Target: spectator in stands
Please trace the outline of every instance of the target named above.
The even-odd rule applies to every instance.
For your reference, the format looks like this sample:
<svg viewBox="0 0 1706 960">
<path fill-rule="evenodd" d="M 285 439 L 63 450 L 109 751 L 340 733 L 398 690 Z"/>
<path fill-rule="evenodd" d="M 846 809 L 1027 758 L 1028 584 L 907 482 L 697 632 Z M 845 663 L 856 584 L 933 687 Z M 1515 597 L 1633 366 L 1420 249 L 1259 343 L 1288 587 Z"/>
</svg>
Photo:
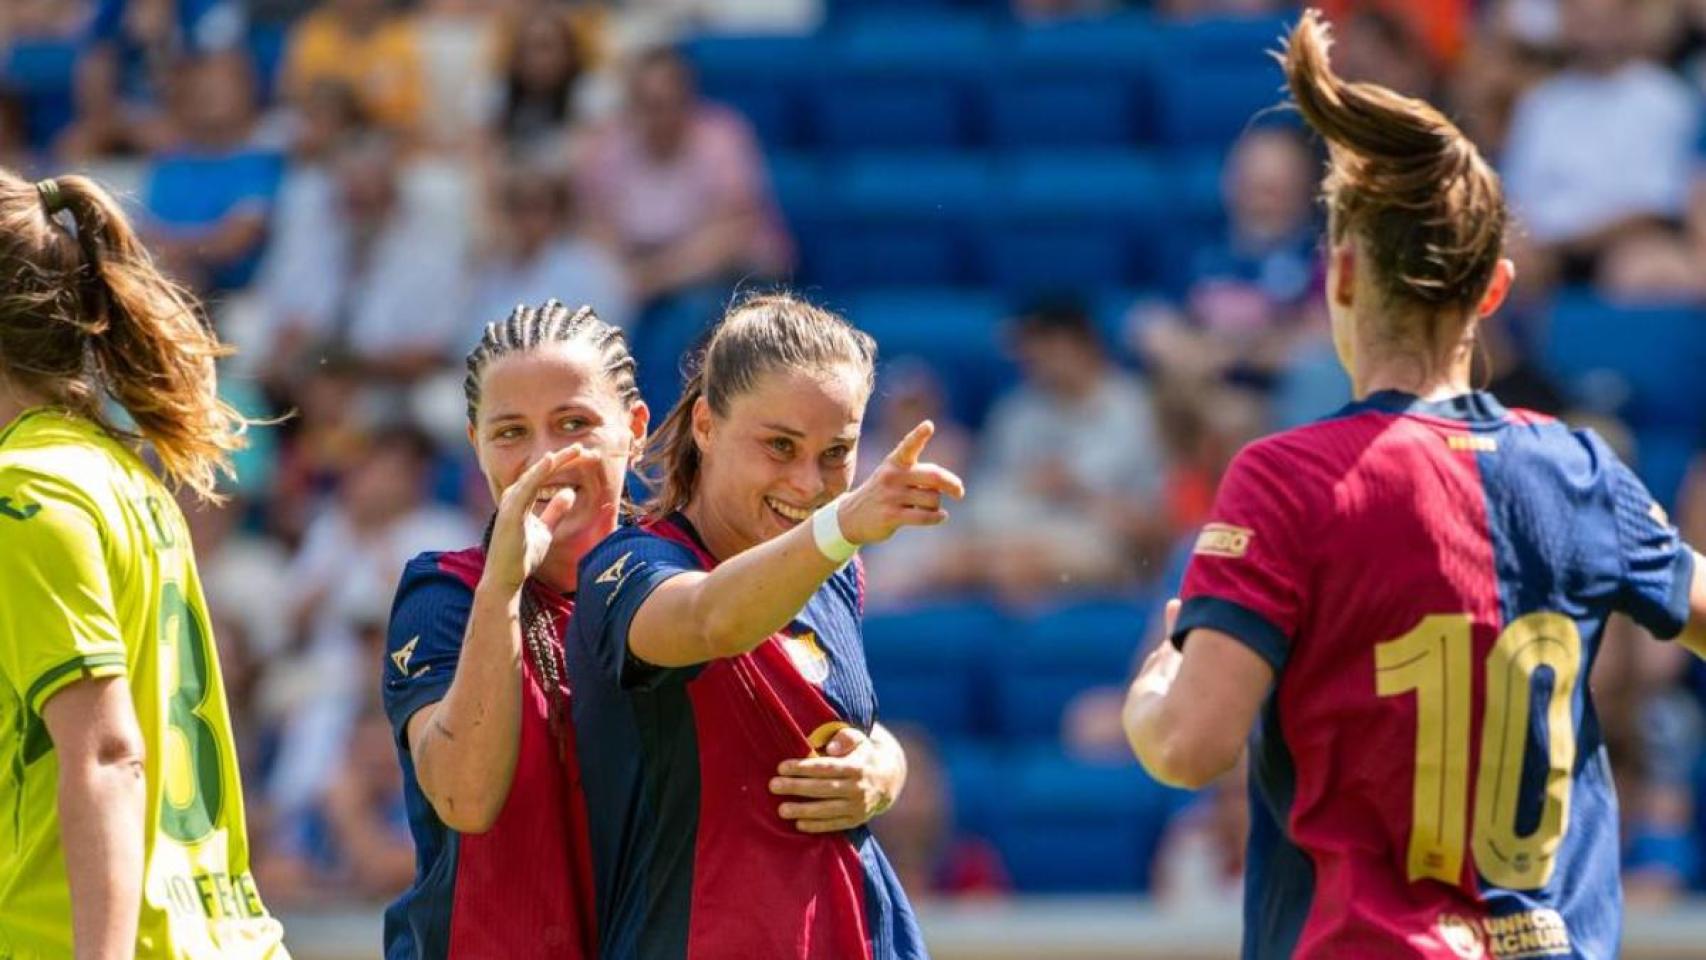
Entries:
<svg viewBox="0 0 1706 960">
<path fill-rule="evenodd" d="M 575 122 L 582 114 L 583 83 L 594 61 L 594 26 L 574 9 L 549 6 L 508 16 L 498 39 L 501 67 L 501 77 L 490 122 L 492 136 L 502 150 L 510 155 L 566 160 L 566 142 Z"/>
<path fill-rule="evenodd" d="M 1155 0 L 1154 7 L 1165 16 L 1176 19 L 1188 19 L 1232 15 L 1243 15 L 1277 13 L 1292 5 L 1285 0 Z"/>
<path fill-rule="evenodd" d="M 286 233 L 271 251 L 263 294 L 269 319 L 271 375 L 276 381 L 289 373 L 308 350 L 331 345 L 344 352 L 369 377 L 409 384 L 445 367 L 459 331 L 464 328 L 464 260 L 467 243 L 459 223 L 436 216 L 408 190 L 396 145 L 383 136 L 371 135 L 340 147 L 333 164 L 334 184 L 325 230 L 309 234 Z"/>
<path fill-rule="evenodd" d="M 406 136 L 419 131 L 426 102 L 426 78 L 416 33 L 410 20 L 389 10 L 386 0 L 326 0 L 320 8 L 300 21 L 293 29 L 283 70 L 283 92 L 291 102 L 300 103 L 317 80 L 332 79 L 344 82 L 356 91 L 365 112 L 378 124 L 396 134 Z"/>
<path fill-rule="evenodd" d="M 478 533 L 462 514 L 428 502 L 425 483 L 436 454 L 428 438 L 410 426 L 391 426 L 371 438 L 339 487 L 334 500 L 313 519 L 282 586 L 282 615 L 293 631 L 293 647 L 301 652 L 290 669 L 275 676 L 275 694 L 292 703 L 266 793 L 282 823 L 306 811 L 325 791 L 345 757 L 346 745 L 365 701 L 377 687 L 372 668 L 381 658 L 363 652 L 361 628 L 385 621 L 390 593 L 409 557 L 444 543 L 472 542 Z"/>
<path fill-rule="evenodd" d="M 1193 382 L 1229 377 L 1265 387 L 1288 360 L 1302 328 L 1303 311 L 1320 284 L 1313 201 L 1315 159 L 1300 134 L 1286 127 L 1259 127 L 1242 136 L 1229 157 L 1222 193 L 1229 221 L 1226 236 L 1199 250 L 1193 259 L 1183 313 L 1145 305 L 1127 323 L 1138 353 L 1167 378 Z"/>
<path fill-rule="evenodd" d="M 917 358 L 902 357 L 883 363 L 861 445 L 867 450 L 891 450 L 912 426 L 927 419 L 936 424 L 930 450 L 935 462 L 963 477 L 973 460 L 973 437 L 947 407 L 944 387 L 934 370 Z M 980 565 L 972 555 L 972 545 L 951 526 L 928 537 L 897 537 L 862 551 L 867 575 L 867 607 L 871 609 L 901 607 L 935 595 L 971 586 Z M 861 458 L 854 482 L 861 481 L 881 464 L 880 457 Z"/>
<path fill-rule="evenodd" d="M 639 54 L 629 72 L 625 110 L 591 135 L 579 167 L 577 196 L 583 199 L 589 229 L 610 241 L 625 261 L 638 302 L 647 307 L 696 290 L 712 289 L 706 318 L 724 299 L 732 281 L 780 277 L 792 263 L 792 244 L 774 206 L 762 158 L 750 125 L 736 114 L 699 98 L 690 66 L 674 50 L 658 49 Z"/>
<path fill-rule="evenodd" d="M 1410 0 L 1323 0 L 1318 4 L 1340 32 L 1340 47 L 1334 51 L 1337 58 L 1346 52 L 1347 28 L 1373 15 L 1375 24 L 1383 32 L 1395 28 L 1406 38 L 1403 42 L 1417 41 L 1435 67 L 1446 67 L 1455 63 L 1463 52 L 1471 30 L 1477 0 L 1432 0 L 1426 3 L 1415 3 Z M 1401 86 L 1393 88 L 1417 96 L 1421 96 L 1411 88 Z M 1387 80 L 1370 77 L 1355 77 L 1385 84 Z"/>
<path fill-rule="evenodd" d="M 367 697 L 350 737 L 345 761 L 327 785 L 318 805 L 327 826 L 336 882 L 347 894 L 369 902 L 389 900 L 408 888 L 415 874 L 415 852 L 409 829 L 400 768 L 395 758 L 395 744 L 390 725 L 378 701 L 382 677 L 377 666 L 386 663 L 382 624 L 364 624 L 363 637 Z"/>
<path fill-rule="evenodd" d="M 872 825 L 903 887 L 914 900 L 941 898 L 966 899 L 1000 897 L 1010 892 L 1012 884 L 998 850 L 986 840 L 960 831 L 955 825 L 953 789 L 935 745 L 924 730 L 902 725 L 893 732 L 908 760 L 908 787 L 890 810 Z"/>
<path fill-rule="evenodd" d="M 426 103 L 431 105 L 423 114 L 422 134 L 431 146 L 452 153 L 463 153 L 475 144 L 497 84 L 496 64 L 492 53 L 499 39 L 500 18 L 497 5 L 489 0 L 422 0 L 414 5 L 413 25 L 422 66 Z"/>
<path fill-rule="evenodd" d="M 246 286 L 258 262 L 281 172 L 282 158 L 252 142 L 256 108 L 252 68 L 245 54 L 235 52 L 205 56 L 185 63 L 173 85 L 170 105 L 176 143 L 153 159 L 146 175 L 147 242 L 174 277 L 201 291 L 225 291 Z"/>
<path fill-rule="evenodd" d="M 626 280 L 619 261 L 609 250 L 579 232 L 575 206 L 567 179 L 538 165 L 518 164 L 507 169 L 498 188 L 493 219 L 499 226 L 494 237 L 496 248 L 479 273 L 471 316 L 472 326 L 502 320 L 519 303 L 541 303 L 554 298 L 570 303 L 592 305 L 602 319 L 624 330 L 630 327 L 632 310 Z"/>
<path fill-rule="evenodd" d="M 77 118 L 60 139 L 59 150 L 68 158 L 84 161 L 114 154 L 132 155 L 148 153 L 164 145 L 170 136 L 163 112 L 172 71 L 186 57 L 232 50 L 244 39 L 243 7 L 234 0 L 98 0 L 78 63 L 76 91 Z"/>
<path fill-rule="evenodd" d="M 1023 313 L 1013 324 L 1013 344 L 1025 380 L 997 402 L 986 424 L 967 508 L 992 585 L 1010 600 L 1023 601 L 1050 592 L 1102 588 L 1128 582 L 1135 575 L 1135 549 L 1166 524 L 1160 502 L 1166 463 L 1146 383 L 1109 362 L 1085 307 L 1073 301 L 1044 302 Z"/>
<path fill-rule="evenodd" d="M 1567 282 L 1591 281 L 1623 244 L 1676 238 L 1685 210 L 1700 127 L 1700 106 L 1684 80 L 1643 56 L 1633 0 L 1562 0 L 1562 38 L 1569 66 L 1527 93 L 1517 104 L 1504 158 L 1505 180 L 1511 200 L 1536 248 L 1523 268 Z"/>
</svg>

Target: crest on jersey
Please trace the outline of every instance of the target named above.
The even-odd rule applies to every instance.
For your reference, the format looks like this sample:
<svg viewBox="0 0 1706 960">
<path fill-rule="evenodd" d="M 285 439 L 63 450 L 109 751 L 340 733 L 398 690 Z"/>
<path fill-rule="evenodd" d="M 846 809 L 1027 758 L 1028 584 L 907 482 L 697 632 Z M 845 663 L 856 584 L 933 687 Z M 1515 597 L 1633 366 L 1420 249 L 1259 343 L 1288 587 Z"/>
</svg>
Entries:
<svg viewBox="0 0 1706 960">
<path fill-rule="evenodd" d="M 620 556 L 611 566 L 598 575 L 594 582 L 599 584 L 612 583 L 617 585 L 616 589 L 620 590 L 621 584 L 631 572 L 625 568 L 632 555 L 633 551 L 629 551 Z"/>
<path fill-rule="evenodd" d="M 1446 913 L 1440 915 L 1436 922 L 1435 929 L 1441 941 L 1457 956 L 1466 960 L 1481 960 L 1486 956 L 1485 947 L 1479 930 L 1473 920 L 1454 914 Z"/>
<path fill-rule="evenodd" d="M 785 636 L 782 641 L 784 647 L 795 667 L 804 679 L 816 686 L 821 686 L 829 677 L 829 661 L 827 655 L 817 641 L 814 632 L 808 631 L 796 636 Z"/>
<path fill-rule="evenodd" d="M 430 666 L 424 666 L 415 673 L 411 674 L 409 670 L 413 655 L 420 639 L 419 634 L 410 639 L 408 643 L 392 653 L 390 658 L 399 672 L 408 677 L 417 677 L 427 672 Z"/>
<path fill-rule="evenodd" d="M 1195 554 L 1231 558 L 1242 558 L 1246 554 L 1254 534 L 1253 530 L 1228 524 L 1215 522 L 1206 524 L 1199 535 L 1193 551 Z"/>
</svg>

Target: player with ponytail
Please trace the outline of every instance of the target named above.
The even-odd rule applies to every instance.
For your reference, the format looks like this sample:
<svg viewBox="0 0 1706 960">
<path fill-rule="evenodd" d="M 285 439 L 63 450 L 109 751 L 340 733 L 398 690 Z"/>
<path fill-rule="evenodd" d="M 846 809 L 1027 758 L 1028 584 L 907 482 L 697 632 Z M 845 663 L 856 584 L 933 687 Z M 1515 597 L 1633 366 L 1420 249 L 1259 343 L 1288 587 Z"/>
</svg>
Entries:
<svg viewBox="0 0 1706 960">
<path fill-rule="evenodd" d="M 171 491 L 184 486 L 211 503 L 249 424 L 216 394 L 215 360 L 227 354 L 194 301 L 155 267 L 117 203 L 91 179 L 72 175 L 32 183 L 0 170 L 0 691 L 0 727 L 16 732 L 0 743 L 0 814 L 18 826 L 0 852 L 0 952 L 22 957 L 286 958 L 279 923 L 267 914 L 250 874 L 242 791 L 219 663 L 187 528 Z"/>
<path fill-rule="evenodd" d="M 1328 27 L 1310 11 L 1293 31 L 1282 58 L 1293 101 L 1327 146 L 1327 298 L 1336 350 L 1353 383 L 1354 402 L 1323 420 L 1252 443 L 1234 459 L 1199 538 L 1164 643 L 1147 661 L 1126 697 L 1125 728 L 1137 757 L 1164 782 L 1200 787 L 1250 754 L 1252 826 L 1247 856 L 1244 958 L 1612 957 L 1618 953 L 1621 917 L 1617 807 L 1587 678 L 1610 615 L 1624 612 L 1655 634 L 1706 652 L 1706 573 L 1645 487 L 1598 436 L 1501 403 L 1470 383 L 1478 325 L 1502 304 L 1514 272 L 1502 251 L 1509 222 L 1500 181 L 1474 145 L 1438 109 L 1372 84 L 1346 82 L 1331 70 Z"/>
</svg>

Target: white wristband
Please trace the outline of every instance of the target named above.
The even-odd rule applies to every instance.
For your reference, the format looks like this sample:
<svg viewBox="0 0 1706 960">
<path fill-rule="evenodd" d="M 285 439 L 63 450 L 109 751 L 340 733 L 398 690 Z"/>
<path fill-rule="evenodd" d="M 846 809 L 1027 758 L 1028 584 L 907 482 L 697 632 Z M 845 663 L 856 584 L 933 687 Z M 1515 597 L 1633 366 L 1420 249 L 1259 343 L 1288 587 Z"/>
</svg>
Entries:
<svg viewBox="0 0 1706 960">
<path fill-rule="evenodd" d="M 822 506 L 814 513 L 811 521 L 814 540 L 818 549 L 825 557 L 838 564 L 844 564 L 857 552 L 858 546 L 845 539 L 840 527 L 838 511 L 844 495 Z"/>
</svg>

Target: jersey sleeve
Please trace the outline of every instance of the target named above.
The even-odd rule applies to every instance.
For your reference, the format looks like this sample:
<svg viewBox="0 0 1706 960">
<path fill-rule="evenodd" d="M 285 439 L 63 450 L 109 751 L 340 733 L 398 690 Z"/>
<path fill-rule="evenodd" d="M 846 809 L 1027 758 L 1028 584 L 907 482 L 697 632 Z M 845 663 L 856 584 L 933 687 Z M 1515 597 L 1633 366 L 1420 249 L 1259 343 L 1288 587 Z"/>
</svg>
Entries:
<svg viewBox="0 0 1706 960">
<path fill-rule="evenodd" d="M 1690 614 L 1690 596 L 1694 567 L 1694 553 L 1643 484 L 1625 464 L 1613 458 L 1608 470 L 1621 559 L 1622 582 L 1616 595 L 1616 606 L 1659 639 L 1672 639 L 1687 625 Z"/>
<path fill-rule="evenodd" d="M 1243 449 L 1230 466 L 1219 488 L 1211 517 L 1196 539 L 1181 591 L 1182 607 L 1170 640 L 1181 649 L 1191 629 L 1213 629 L 1229 635 L 1263 658 L 1277 672 L 1283 668 L 1300 620 L 1304 568 L 1301 514 L 1294 471 L 1288 471 L 1283 458 L 1271 446 L 1257 445 Z"/>
<path fill-rule="evenodd" d="M 105 549 L 108 537 L 98 506 L 74 486 L 54 477 L 18 471 L 0 475 L 0 585 L 0 672 L 24 697 L 27 710 L 39 717 L 43 703 L 65 686 L 84 677 L 124 675 L 127 671 L 127 649 L 117 616 Z"/>
<path fill-rule="evenodd" d="M 608 678 L 624 689 L 653 689 L 670 677 L 691 677 L 699 668 L 665 668 L 650 664 L 633 655 L 627 642 L 632 619 L 653 591 L 662 583 L 681 574 L 704 569 L 692 551 L 684 545 L 630 527 L 609 536 L 583 558 L 579 570 L 574 629 Z"/>
<path fill-rule="evenodd" d="M 471 612 L 473 595 L 471 587 L 452 574 L 438 569 L 435 554 L 413 559 L 405 568 L 387 628 L 382 694 L 384 708 L 399 744 L 407 748 L 407 725 L 411 717 L 423 707 L 443 699 L 453 679 Z"/>
</svg>

